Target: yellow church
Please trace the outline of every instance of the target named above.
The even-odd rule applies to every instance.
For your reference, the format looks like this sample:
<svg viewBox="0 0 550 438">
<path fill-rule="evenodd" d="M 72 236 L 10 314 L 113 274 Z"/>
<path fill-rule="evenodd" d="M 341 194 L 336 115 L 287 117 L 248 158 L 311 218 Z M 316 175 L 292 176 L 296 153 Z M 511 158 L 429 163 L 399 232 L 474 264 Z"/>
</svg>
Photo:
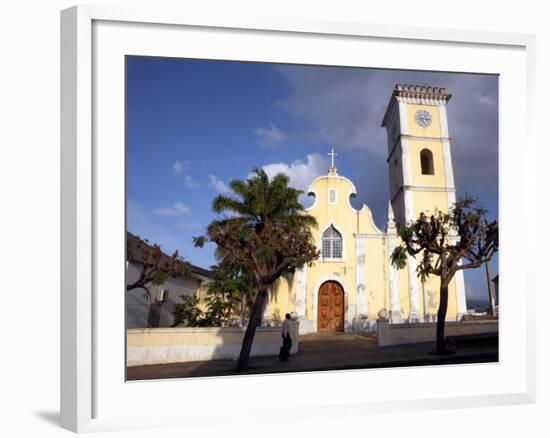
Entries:
<svg viewBox="0 0 550 438">
<path fill-rule="evenodd" d="M 398 270 L 390 264 L 390 254 L 399 242 L 397 231 L 399 226 L 415 220 L 421 212 L 432 212 L 436 209 L 446 212 L 455 201 L 455 187 L 446 107 L 451 97 L 443 88 L 397 84 L 391 96 L 381 124 L 387 131 L 387 156 L 390 195 L 385 231 L 377 228 L 367 204 L 357 211 L 350 203 L 350 197 L 358 193 L 352 181 L 338 173 L 335 163 L 335 152 L 331 152 L 332 162 L 327 174 L 318 176 L 310 185 L 309 194 L 315 197 L 313 205 L 306 210 L 317 219 L 318 227 L 312 230 L 321 257 L 311 266 L 305 266 L 296 272 L 291 280 L 281 279 L 272 288 L 264 314 L 264 323 L 279 322 L 287 312 L 299 321 L 300 334 L 328 331 L 362 332 L 374 330 L 378 318 L 387 318 L 392 324 L 435 321 L 439 300 L 439 277 L 433 277 L 423 284 L 416 274 L 416 258 L 409 257 L 406 269 Z M 466 311 L 465 287 L 462 271 L 458 271 L 449 287 L 448 320 L 459 320 Z"/>
</svg>

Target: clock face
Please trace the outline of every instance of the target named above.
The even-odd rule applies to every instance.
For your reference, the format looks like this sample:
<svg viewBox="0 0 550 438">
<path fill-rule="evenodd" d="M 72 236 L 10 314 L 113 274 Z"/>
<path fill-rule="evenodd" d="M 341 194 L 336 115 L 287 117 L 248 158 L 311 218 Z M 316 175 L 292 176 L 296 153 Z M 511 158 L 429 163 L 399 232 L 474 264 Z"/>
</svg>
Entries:
<svg viewBox="0 0 550 438">
<path fill-rule="evenodd" d="M 423 128 L 427 127 L 431 124 L 432 120 L 430 112 L 421 109 L 416 111 L 415 116 L 415 120 L 417 124 Z"/>
</svg>

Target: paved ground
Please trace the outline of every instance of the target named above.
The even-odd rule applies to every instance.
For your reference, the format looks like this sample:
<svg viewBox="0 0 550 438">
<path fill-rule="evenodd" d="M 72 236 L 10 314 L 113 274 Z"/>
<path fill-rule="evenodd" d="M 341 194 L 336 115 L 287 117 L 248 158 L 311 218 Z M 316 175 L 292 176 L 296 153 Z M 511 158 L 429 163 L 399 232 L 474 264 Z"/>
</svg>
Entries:
<svg viewBox="0 0 550 438">
<path fill-rule="evenodd" d="M 277 356 L 256 357 L 250 358 L 248 374 L 310 371 L 407 366 L 493 362 L 498 361 L 498 343 L 485 340 L 473 342 L 469 341 L 457 341 L 455 354 L 440 356 L 434 354 L 434 343 L 413 344 L 378 348 L 375 336 L 343 333 L 332 333 L 330 334 L 316 334 L 300 336 L 299 353 L 290 357 L 290 362 L 281 362 Z M 127 372 L 127 380 L 215 376 L 235 374 L 236 360 L 212 360 L 170 364 L 128 367 Z"/>
</svg>

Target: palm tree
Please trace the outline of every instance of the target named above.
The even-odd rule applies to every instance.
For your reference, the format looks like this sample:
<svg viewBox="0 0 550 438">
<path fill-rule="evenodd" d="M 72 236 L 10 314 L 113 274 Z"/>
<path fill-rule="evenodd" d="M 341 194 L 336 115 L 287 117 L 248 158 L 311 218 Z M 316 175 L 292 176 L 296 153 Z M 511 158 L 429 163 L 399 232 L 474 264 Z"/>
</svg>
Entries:
<svg viewBox="0 0 550 438">
<path fill-rule="evenodd" d="M 291 225 L 312 226 L 318 226 L 315 218 L 304 213 L 304 208 L 298 200 L 303 191 L 288 186 L 289 180 L 288 176 L 282 173 L 275 175 L 271 181 L 265 171 L 260 168 L 254 168 L 251 176 L 247 181 L 235 180 L 230 183 L 231 190 L 236 194 L 238 198 L 222 195 L 217 196 L 213 202 L 213 210 L 217 213 L 229 213 L 236 216 L 227 220 L 235 220 L 241 223 L 245 221 L 250 226 L 260 229 L 269 222 L 279 222 Z"/>
<path fill-rule="evenodd" d="M 245 371 L 248 367 L 248 360 L 257 326 L 261 324 L 262 313 L 268 297 L 268 290 L 279 277 L 291 273 L 317 258 L 319 254 L 314 245 L 310 228 L 318 226 L 315 218 L 307 214 L 297 198 L 304 192 L 288 186 L 289 177 L 281 173 L 270 179 L 263 169 L 255 168 L 251 176 L 246 180 L 235 180 L 230 183 L 230 187 L 234 194 L 230 196 L 220 195 L 213 200 L 213 209 L 217 214 L 226 214 L 222 219 L 214 220 L 208 227 L 206 236 L 195 238 L 195 245 L 202 246 L 207 239 L 218 244 L 217 255 L 221 259 L 241 264 L 252 273 L 253 299 L 250 315 L 237 366 L 237 371 Z"/>
</svg>

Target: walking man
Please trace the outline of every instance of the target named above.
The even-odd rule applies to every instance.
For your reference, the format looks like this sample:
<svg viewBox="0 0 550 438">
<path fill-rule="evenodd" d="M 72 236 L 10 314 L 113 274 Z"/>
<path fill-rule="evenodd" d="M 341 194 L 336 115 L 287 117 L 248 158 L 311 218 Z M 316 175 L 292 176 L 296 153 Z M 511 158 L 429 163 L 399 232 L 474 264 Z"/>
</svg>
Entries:
<svg viewBox="0 0 550 438">
<path fill-rule="evenodd" d="M 282 326 L 282 332 L 283 344 L 280 350 L 279 357 L 282 361 L 289 361 L 290 351 L 292 346 L 292 342 L 290 334 L 290 327 L 291 317 L 289 313 L 285 314 L 285 319 Z"/>
</svg>

